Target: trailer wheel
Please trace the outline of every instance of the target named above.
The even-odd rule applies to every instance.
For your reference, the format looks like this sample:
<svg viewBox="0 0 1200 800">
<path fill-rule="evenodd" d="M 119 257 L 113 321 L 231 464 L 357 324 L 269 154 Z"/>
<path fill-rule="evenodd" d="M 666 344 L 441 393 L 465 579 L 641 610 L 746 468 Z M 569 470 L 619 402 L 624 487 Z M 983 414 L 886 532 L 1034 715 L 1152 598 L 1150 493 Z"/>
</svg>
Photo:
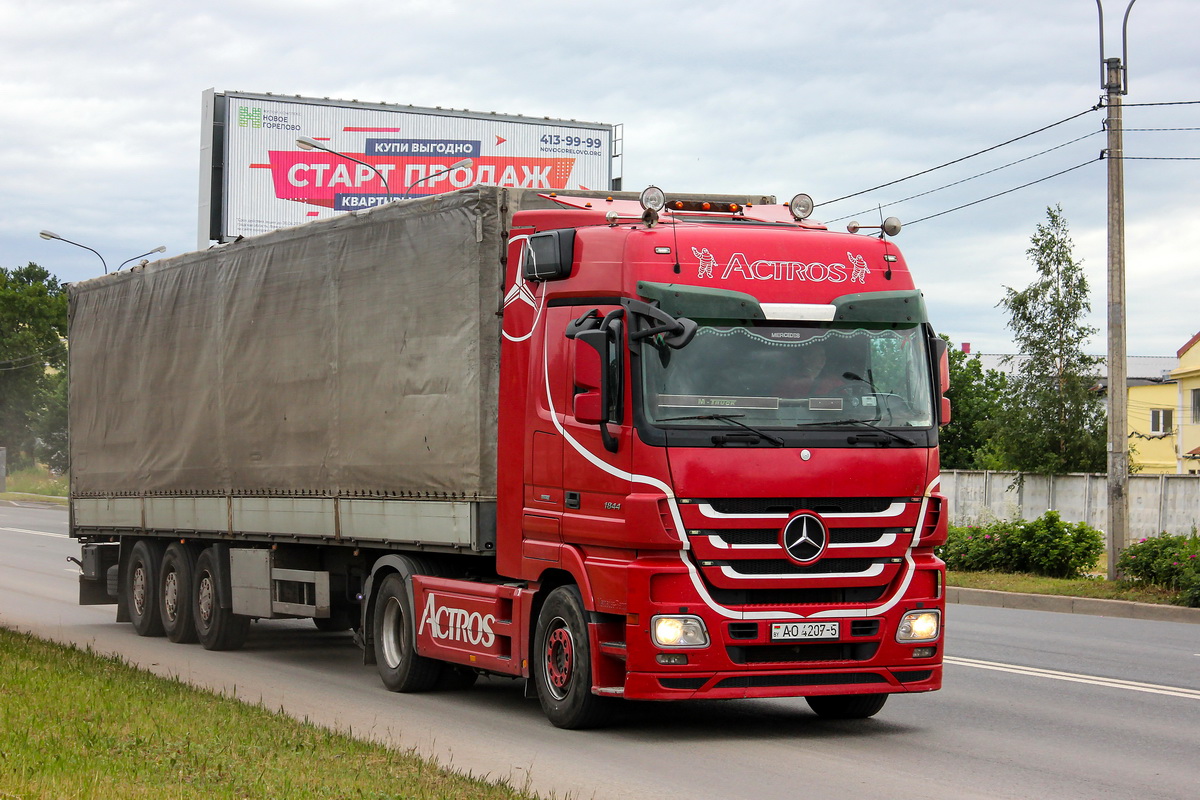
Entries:
<svg viewBox="0 0 1200 800">
<path fill-rule="evenodd" d="M 159 588 L 158 594 L 159 608 L 163 626 L 168 639 L 177 643 L 191 643 L 197 641 L 196 627 L 193 620 L 193 607 L 192 596 L 196 557 L 192 548 L 177 541 L 168 546 L 162 558 L 158 584 Z"/>
<path fill-rule="evenodd" d="M 196 562 L 192 594 L 193 616 L 197 637 L 204 648 L 210 650 L 237 650 L 243 645 L 249 630 L 250 617 L 234 614 L 232 610 L 221 607 L 218 589 L 218 558 L 212 547 L 201 552 Z"/>
<path fill-rule="evenodd" d="M 391 692 L 421 692 L 436 688 L 442 668 L 441 662 L 418 655 L 415 649 L 415 630 L 411 604 L 405 579 L 401 574 L 388 574 L 381 584 L 375 604 L 373 620 L 373 635 L 377 656 L 376 665 L 382 681 Z"/>
<path fill-rule="evenodd" d="M 165 632 L 158 602 L 158 579 L 163 550 L 159 542 L 143 539 L 137 542 L 132 549 L 125 574 L 125 591 L 130 620 L 139 636 L 161 636 Z"/>
<path fill-rule="evenodd" d="M 606 723 L 613 709 L 612 699 L 598 696 L 591 692 L 591 664 L 590 643 L 583 603 L 578 587 L 570 585 L 557 588 L 550 593 L 539 614 L 535 639 L 533 673 L 540 703 L 547 718 L 557 727 L 571 729 L 598 727 Z"/>
<path fill-rule="evenodd" d="M 815 696 L 805 698 L 811 709 L 819 716 L 825 719 L 864 719 L 872 717 L 882 709 L 888 698 L 888 694 L 862 694 L 858 695 L 837 695 Z"/>
</svg>

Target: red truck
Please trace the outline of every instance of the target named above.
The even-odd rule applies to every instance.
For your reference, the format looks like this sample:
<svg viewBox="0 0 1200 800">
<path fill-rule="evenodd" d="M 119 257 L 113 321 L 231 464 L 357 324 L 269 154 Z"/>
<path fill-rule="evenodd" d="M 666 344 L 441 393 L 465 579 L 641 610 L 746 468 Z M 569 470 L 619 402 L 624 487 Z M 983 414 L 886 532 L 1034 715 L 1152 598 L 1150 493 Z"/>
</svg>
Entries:
<svg viewBox="0 0 1200 800">
<path fill-rule="evenodd" d="M 718 196 L 552 194 L 481 186 L 299 226 L 70 286 L 71 531 L 82 543 L 80 603 L 109 603 L 141 633 L 220 650 L 241 647 L 254 619 L 310 617 L 321 630 L 350 630 L 389 690 L 406 692 L 469 687 L 480 674 L 519 677 L 557 727 L 602 725 L 617 699 L 664 700 L 802 696 L 821 717 L 864 718 L 879 712 L 889 694 L 941 688 L 945 567 L 933 553 L 947 533 L 938 464 L 938 427 L 949 419 L 947 358 L 902 256 L 886 236 L 837 233 L 807 219 L 812 201 Z"/>
</svg>

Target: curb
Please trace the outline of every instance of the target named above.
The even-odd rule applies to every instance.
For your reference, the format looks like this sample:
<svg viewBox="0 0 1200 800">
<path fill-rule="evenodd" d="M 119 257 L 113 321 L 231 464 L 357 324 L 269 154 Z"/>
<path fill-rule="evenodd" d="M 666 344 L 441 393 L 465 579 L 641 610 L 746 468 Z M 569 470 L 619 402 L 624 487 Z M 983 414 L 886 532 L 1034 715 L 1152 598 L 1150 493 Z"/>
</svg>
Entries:
<svg viewBox="0 0 1200 800">
<path fill-rule="evenodd" d="M 1200 624 L 1200 608 L 1193 608 L 1115 600 L 1017 593 L 992 590 L 946 587 L 946 602 L 969 605 L 1080 614 L 1146 620 Z"/>
</svg>

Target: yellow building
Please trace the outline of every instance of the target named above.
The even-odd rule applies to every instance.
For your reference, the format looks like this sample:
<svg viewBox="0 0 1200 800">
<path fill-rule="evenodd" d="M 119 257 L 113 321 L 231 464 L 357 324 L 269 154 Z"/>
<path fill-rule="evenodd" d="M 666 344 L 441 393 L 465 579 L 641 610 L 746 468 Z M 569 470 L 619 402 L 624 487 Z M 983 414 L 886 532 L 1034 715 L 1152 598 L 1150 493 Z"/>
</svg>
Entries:
<svg viewBox="0 0 1200 800">
<path fill-rule="evenodd" d="M 1200 333 L 1196 333 L 1178 352 L 1179 366 L 1169 374 L 1174 382 L 1177 396 L 1175 422 L 1177 433 L 1177 472 L 1183 474 L 1200 474 Z"/>
<path fill-rule="evenodd" d="M 1139 474 L 1176 474 L 1178 464 L 1176 435 L 1178 388 L 1174 380 L 1156 381 L 1140 379 L 1130 379 L 1128 387 L 1128 433 L 1131 450 L 1131 465 Z"/>
</svg>

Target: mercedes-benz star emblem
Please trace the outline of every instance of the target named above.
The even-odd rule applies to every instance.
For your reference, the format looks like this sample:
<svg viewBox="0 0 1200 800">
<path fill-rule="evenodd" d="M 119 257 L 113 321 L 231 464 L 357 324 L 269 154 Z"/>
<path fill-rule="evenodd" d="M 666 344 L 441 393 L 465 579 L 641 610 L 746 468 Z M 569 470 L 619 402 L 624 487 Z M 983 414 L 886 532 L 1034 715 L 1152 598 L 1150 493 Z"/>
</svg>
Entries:
<svg viewBox="0 0 1200 800">
<path fill-rule="evenodd" d="M 819 518 L 810 513 L 801 513 L 791 518 L 781 532 L 781 543 L 790 558 L 799 563 L 805 564 L 813 562 L 821 556 L 827 545 L 828 535 L 825 525 Z"/>
</svg>

